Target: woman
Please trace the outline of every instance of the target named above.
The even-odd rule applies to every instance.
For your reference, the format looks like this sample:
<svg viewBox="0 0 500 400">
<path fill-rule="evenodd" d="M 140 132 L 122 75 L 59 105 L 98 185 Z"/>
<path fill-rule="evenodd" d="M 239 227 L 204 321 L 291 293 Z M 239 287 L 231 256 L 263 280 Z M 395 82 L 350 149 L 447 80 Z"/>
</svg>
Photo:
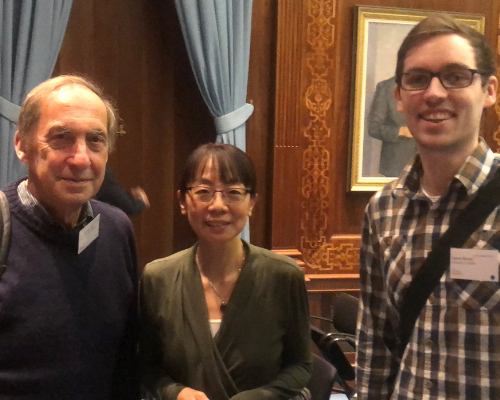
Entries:
<svg viewBox="0 0 500 400">
<path fill-rule="evenodd" d="M 310 378 L 310 338 L 307 297 L 303 274 L 293 260 L 245 243 L 239 236 L 251 214 L 256 201 L 256 179 L 252 163 L 245 153 L 233 146 L 221 144 L 206 144 L 195 150 L 188 159 L 177 194 L 182 212 L 188 219 L 198 238 L 198 243 L 191 248 L 148 264 L 143 275 L 141 287 L 141 312 L 142 328 L 140 352 L 144 385 L 163 400 L 209 400 L 289 399 L 300 393 Z"/>
</svg>

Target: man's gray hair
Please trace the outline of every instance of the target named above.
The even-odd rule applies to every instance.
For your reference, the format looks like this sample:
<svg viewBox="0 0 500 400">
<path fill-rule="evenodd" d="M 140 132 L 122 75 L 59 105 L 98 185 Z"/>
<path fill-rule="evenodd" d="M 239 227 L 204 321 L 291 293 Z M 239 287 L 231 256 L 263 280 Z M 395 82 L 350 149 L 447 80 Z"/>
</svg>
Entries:
<svg viewBox="0 0 500 400">
<path fill-rule="evenodd" d="M 42 83 L 33 89 L 27 96 L 21 108 L 18 123 L 19 139 L 29 147 L 32 139 L 33 134 L 40 120 L 43 102 L 52 94 L 64 86 L 70 86 L 74 85 L 81 86 L 88 89 L 97 95 L 103 102 L 106 108 L 107 118 L 108 144 L 109 152 L 113 149 L 116 133 L 118 129 L 117 112 L 110 99 L 105 97 L 101 88 L 97 85 L 88 79 L 77 75 L 63 75 L 50 79 Z"/>
</svg>

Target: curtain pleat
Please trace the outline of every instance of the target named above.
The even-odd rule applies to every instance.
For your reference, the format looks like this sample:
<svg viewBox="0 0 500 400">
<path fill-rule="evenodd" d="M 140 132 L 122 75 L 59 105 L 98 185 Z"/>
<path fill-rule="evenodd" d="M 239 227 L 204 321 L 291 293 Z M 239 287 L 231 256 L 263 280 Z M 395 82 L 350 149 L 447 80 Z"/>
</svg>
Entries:
<svg viewBox="0 0 500 400">
<path fill-rule="evenodd" d="M 51 76 L 62 42 L 66 28 L 73 0 L 3 0 L 0 4 L 0 16 L 2 23 L 0 29 L 0 97 L 16 105 L 20 105 L 28 93 L 39 84 Z M 14 148 L 13 139 L 16 129 L 16 124 L 5 116 L 0 113 L 0 187 L 26 174 L 26 169 L 17 158 Z"/>
<path fill-rule="evenodd" d="M 253 105 L 246 103 L 249 63 L 252 4 L 252 0 L 176 0 L 175 3 L 190 61 L 200 92 L 212 115 L 216 119 L 217 141 L 232 144 L 245 151 L 246 147 L 245 122 L 253 111 Z M 247 225 L 241 236 L 249 242 L 249 230 Z"/>
</svg>

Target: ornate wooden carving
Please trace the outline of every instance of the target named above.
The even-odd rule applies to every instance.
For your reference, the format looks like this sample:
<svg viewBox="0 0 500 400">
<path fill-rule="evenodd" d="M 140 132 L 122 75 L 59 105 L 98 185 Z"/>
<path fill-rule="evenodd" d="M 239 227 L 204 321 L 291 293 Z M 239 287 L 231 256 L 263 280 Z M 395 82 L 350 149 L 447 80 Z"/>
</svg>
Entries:
<svg viewBox="0 0 500 400">
<path fill-rule="evenodd" d="M 330 303 L 329 299 L 338 291 L 356 291 L 359 286 L 359 252 L 363 209 L 372 193 L 346 193 L 347 177 L 351 84 L 354 9 L 357 0 L 298 0 L 278 2 L 278 45 L 275 120 L 272 244 L 273 251 L 290 256 L 297 260 L 305 271 L 312 307 L 318 306 L 324 315 Z M 468 12 L 485 15 L 488 38 L 500 42 L 499 1 L 481 0 L 459 4 L 451 0 L 444 0 L 438 4 L 432 0 L 422 0 L 417 8 Z M 494 110 L 487 115 L 485 130 L 488 139 L 500 152 L 500 96 Z M 399 1 L 387 0 L 385 6 L 412 8 L 416 6 L 409 0 Z M 380 0 L 365 0 L 365 5 L 380 5 Z M 497 57 L 500 65 L 500 46 Z"/>
<path fill-rule="evenodd" d="M 328 262 L 332 259 L 326 254 L 333 249 L 328 243 L 327 229 L 328 225 L 328 209 L 330 205 L 331 188 L 330 183 L 330 153 L 329 148 L 331 136 L 331 128 L 330 123 L 327 119 L 327 114 L 333 103 L 333 91 L 330 86 L 331 76 L 334 72 L 333 67 L 335 32 L 335 1 L 319 0 L 310 0 L 307 4 L 307 13 L 308 19 L 306 39 L 308 46 L 305 57 L 309 80 L 307 89 L 305 93 L 305 105 L 310 119 L 302 135 L 308 140 L 302 155 L 301 200 L 301 227 L 300 248 L 304 260 L 308 268 L 323 270 L 331 270 Z"/>
<path fill-rule="evenodd" d="M 295 258 L 303 267 L 306 273 L 335 274 L 354 274 L 358 272 L 359 235 L 341 235 L 330 238 L 329 229 L 332 223 L 329 219 L 329 210 L 332 206 L 331 155 L 330 149 L 335 148 L 335 139 L 332 134 L 333 122 L 336 27 L 337 4 L 335 0 L 305 0 L 290 2 L 280 2 L 278 21 L 277 93 L 276 98 L 274 205 L 280 204 L 273 210 L 273 251 Z M 300 189 L 295 197 L 289 190 L 294 185 Z"/>
<path fill-rule="evenodd" d="M 359 259 L 360 235 L 335 235 L 330 238 L 329 242 L 322 245 L 316 253 L 312 254 L 311 259 L 305 259 L 307 267 L 313 270 L 312 272 L 320 272 L 336 273 L 340 274 L 345 273 L 359 273 Z"/>
</svg>

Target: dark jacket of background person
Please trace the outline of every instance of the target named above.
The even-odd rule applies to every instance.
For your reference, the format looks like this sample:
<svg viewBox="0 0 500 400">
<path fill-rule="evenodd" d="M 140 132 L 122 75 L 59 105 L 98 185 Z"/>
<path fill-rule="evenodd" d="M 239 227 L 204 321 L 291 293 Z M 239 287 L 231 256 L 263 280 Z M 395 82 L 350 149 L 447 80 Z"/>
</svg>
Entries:
<svg viewBox="0 0 500 400">
<path fill-rule="evenodd" d="M 380 157 L 379 173 L 388 177 L 398 177 L 406 165 L 416 154 L 415 139 L 402 136 L 399 136 L 399 129 L 406 125 L 404 118 L 397 110 L 397 105 L 394 96 L 394 90 L 396 86 L 393 76 L 389 79 L 379 82 L 376 87 L 376 91 L 371 105 L 368 120 L 368 134 L 372 137 L 382 141 L 382 145 Z"/>
<path fill-rule="evenodd" d="M 108 163 L 106 167 L 105 175 L 103 183 L 95 197 L 95 199 L 112 205 L 119 208 L 124 211 L 127 215 L 132 216 L 139 214 L 146 208 L 146 204 L 139 198 L 133 196 L 123 188 L 117 180 Z"/>
</svg>

